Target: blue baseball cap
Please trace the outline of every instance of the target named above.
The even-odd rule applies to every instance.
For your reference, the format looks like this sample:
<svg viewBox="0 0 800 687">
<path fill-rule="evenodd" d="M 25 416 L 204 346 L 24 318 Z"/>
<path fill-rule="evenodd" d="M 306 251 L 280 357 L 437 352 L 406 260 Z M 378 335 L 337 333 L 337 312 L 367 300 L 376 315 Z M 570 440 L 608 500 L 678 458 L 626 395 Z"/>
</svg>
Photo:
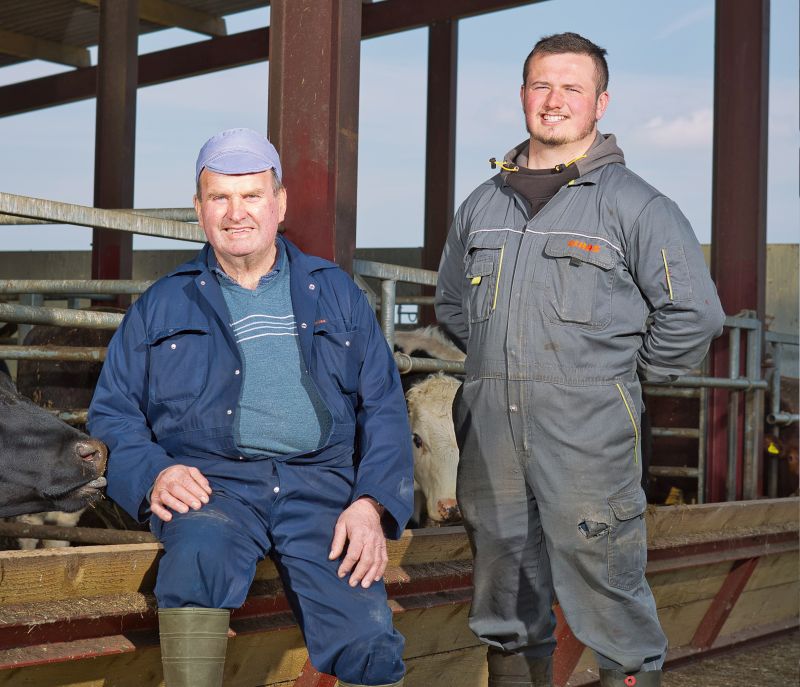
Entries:
<svg viewBox="0 0 800 687">
<path fill-rule="evenodd" d="M 198 182 L 202 171 L 205 168 L 217 173 L 231 175 L 257 173 L 273 169 L 280 181 L 282 174 L 280 160 L 276 149 L 265 136 L 251 129 L 243 128 L 236 128 L 223 131 L 210 138 L 201 148 L 196 163 L 196 182 Z"/>
</svg>

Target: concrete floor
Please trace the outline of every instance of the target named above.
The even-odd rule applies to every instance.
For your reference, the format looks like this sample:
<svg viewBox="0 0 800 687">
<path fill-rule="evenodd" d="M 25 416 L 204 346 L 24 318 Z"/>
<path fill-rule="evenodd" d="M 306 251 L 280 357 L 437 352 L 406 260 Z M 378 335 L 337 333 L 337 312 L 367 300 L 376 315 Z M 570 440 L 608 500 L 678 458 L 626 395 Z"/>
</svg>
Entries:
<svg viewBox="0 0 800 687">
<path fill-rule="evenodd" d="M 771 641 L 759 644 L 743 650 L 710 657 L 694 664 L 666 672 L 663 679 L 663 687 L 797 687 L 800 683 L 800 632 L 795 632 Z"/>
</svg>

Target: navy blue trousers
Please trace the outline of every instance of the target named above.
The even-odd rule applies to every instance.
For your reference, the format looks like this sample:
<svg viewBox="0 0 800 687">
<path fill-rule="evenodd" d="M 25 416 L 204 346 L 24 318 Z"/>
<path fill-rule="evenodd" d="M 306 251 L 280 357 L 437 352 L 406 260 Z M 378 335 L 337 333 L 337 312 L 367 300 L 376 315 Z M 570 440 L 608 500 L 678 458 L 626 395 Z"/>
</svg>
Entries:
<svg viewBox="0 0 800 687">
<path fill-rule="evenodd" d="M 211 482 L 213 491 L 209 503 L 199 510 L 175 515 L 169 523 L 151 516 L 151 529 L 164 545 L 165 553 L 160 561 L 155 592 L 160 608 L 198 607 L 238 609 L 244 602 L 259 560 L 270 554 L 281 575 L 287 597 L 302 631 L 313 667 L 347 682 L 363 685 L 378 685 L 396 682 L 403 676 L 403 638 L 394 628 L 383 582 L 374 583 L 367 589 L 350 587 L 347 578 L 339 579 L 336 572 L 342 560 L 328 560 L 336 520 L 350 502 L 353 480 L 353 467 L 297 466 L 266 460 L 232 464 L 228 462 L 195 464 Z"/>
</svg>

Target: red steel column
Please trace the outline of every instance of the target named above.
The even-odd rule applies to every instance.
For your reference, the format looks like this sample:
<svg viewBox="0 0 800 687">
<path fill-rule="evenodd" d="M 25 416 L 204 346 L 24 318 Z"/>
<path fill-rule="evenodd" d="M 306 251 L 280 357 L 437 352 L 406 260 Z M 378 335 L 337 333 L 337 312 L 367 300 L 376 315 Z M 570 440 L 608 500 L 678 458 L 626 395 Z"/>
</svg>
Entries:
<svg viewBox="0 0 800 687">
<path fill-rule="evenodd" d="M 269 137 L 280 153 L 288 199 L 288 207 L 285 221 L 286 235 L 305 251 L 338 262 L 345 270 L 351 270 L 356 234 L 356 202 L 361 15 L 361 0 L 274 0 L 271 4 L 269 97 Z"/>
<path fill-rule="evenodd" d="M 769 0 L 716 0 L 715 77 L 711 269 L 725 312 L 732 316 L 744 309 L 755 311 L 763 321 L 765 306 L 766 258 L 767 142 L 769 71 Z M 707 491 L 707 501 L 725 500 L 725 480 L 727 469 L 727 392 L 715 391 L 710 394 Z M 723 377 L 728 375 L 728 337 L 720 337 L 712 347 L 711 375 Z M 745 426 L 742 414 L 738 427 Z M 741 449 L 737 454 L 741 464 Z"/>
<path fill-rule="evenodd" d="M 100 34 L 98 55 L 95 160 L 94 205 L 100 208 L 133 208 L 134 187 L 136 104 L 138 61 L 139 0 L 116 0 L 100 3 Z M 132 234 L 95 228 L 93 232 L 92 255 L 92 279 L 130 279 L 132 275 Z"/>
<path fill-rule="evenodd" d="M 422 254 L 422 268 L 437 270 L 454 211 L 458 40 L 458 19 L 433 23 L 429 28 L 425 179 L 424 242 Z M 422 309 L 421 323 L 428 324 L 435 322 L 433 308 L 429 306 Z M 428 289 L 429 294 L 433 295 L 433 289 Z"/>
</svg>

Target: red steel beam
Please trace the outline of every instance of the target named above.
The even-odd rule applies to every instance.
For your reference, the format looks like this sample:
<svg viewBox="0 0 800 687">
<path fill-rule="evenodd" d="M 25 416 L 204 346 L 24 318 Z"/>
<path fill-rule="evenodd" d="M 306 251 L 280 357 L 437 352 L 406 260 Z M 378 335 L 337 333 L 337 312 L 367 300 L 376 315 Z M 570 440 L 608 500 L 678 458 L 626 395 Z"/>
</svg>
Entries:
<svg viewBox="0 0 800 687">
<path fill-rule="evenodd" d="M 575 669 L 585 649 L 585 645 L 577 639 L 571 630 L 562 612 L 560 605 L 556 605 L 554 609 L 556 616 L 556 634 L 557 649 L 554 655 L 553 670 L 554 687 L 564 687 Z"/>
<path fill-rule="evenodd" d="M 707 649 L 713 645 L 756 567 L 760 558 L 751 558 L 736 562 L 728 574 L 695 632 L 691 644 L 695 649 Z"/>
<path fill-rule="evenodd" d="M 337 262 L 347 271 L 351 270 L 356 234 L 356 192 L 358 145 L 358 104 L 360 60 L 361 3 L 336 0 L 274 0 L 271 4 L 271 25 L 269 88 L 269 137 L 280 153 L 285 187 L 288 192 L 288 206 L 285 221 L 286 235 L 305 251 Z"/>
<path fill-rule="evenodd" d="M 259 28 L 139 56 L 139 86 L 148 86 L 267 60 L 269 52 L 269 28 Z M 435 3 L 421 3 L 416 0 L 386 0 L 382 2 L 363 6 L 361 38 L 365 39 L 416 28 L 435 22 L 444 21 L 521 6 L 543 0 L 440 0 Z M 88 67 L 0 87 L 0 117 L 12 115 L 96 97 L 96 67 Z"/>
<path fill-rule="evenodd" d="M 138 86 L 149 86 L 266 60 L 269 52 L 269 28 L 261 28 L 146 54 L 138 57 Z M 51 106 L 65 104 L 95 97 L 97 90 L 97 67 L 87 67 L 54 75 L 8 85 L 0 88 L 0 116 L 14 115 Z"/>
<path fill-rule="evenodd" d="M 732 315 L 744 310 L 753 310 L 763 322 L 765 309 L 766 265 L 767 138 L 769 75 L 769 0 L 717 0 L 716 4 L 711 269 L 725 312 Z M 706 486 L 708 502 L 724 501 L 727 470 L 727 391 L 712 390 L 709 397 L 709 435 Z M 713 344 L 711 356 L 711 375 L 718 377 L 728 376 L 728 337 L 722 337 Z M 741 474 L 741 437 L 737 454 L 737 473 Z M 743 408 L 739 418 L 739 427 L 744 428 Z"/>
<path fill-rule="evenodd" d="M 100 36 L 98 59 L 94 183 L 94 206 L 100 208 L 132 208 L 134 197 L 134 177 L 138 51 L 138 0 L 121 0 L 115 3 L 101 3 L 99 16 Z M 132 279 L 132 234 L 107 229 L 93 228 L 91 273 L 92 279 Z M 130 302 L 129 296 L 120 296 L 116 304 L 123 306 Z"/>
<path fill-rule="evenodd" d="M 437 270 L 454 211 L 458 42 L 458 20 L 443 20 L 432 24 L 429 29 L 427 99 L 424 222 L 424 241 L 422 253 L 422 268 Z M 420 321 L 424 324 L 434 324 L 436 320 L 432 306 L 423 306 Z M 426 295 L 433 295 L 433 290 L 430 286 L 426 291 Z"/>
</svg>

